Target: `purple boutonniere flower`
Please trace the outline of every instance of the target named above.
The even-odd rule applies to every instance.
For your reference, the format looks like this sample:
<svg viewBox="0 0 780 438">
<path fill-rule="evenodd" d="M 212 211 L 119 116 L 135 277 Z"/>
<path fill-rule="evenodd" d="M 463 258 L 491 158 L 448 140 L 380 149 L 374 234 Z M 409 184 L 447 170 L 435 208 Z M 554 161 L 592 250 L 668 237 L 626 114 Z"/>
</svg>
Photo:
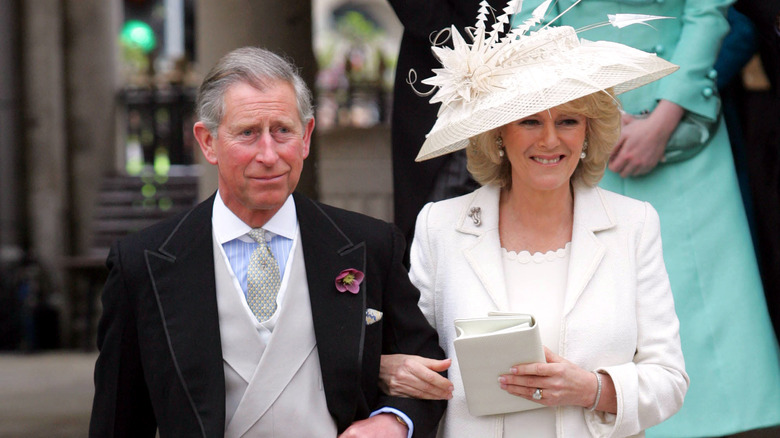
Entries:
<svg viewBox="0 0 780 438">
<path fill-rule="evenodd" d="M 338 291 L 344 293 L 342 292 L 348 291 L 353 294 L 357 294 L 359 291 L 359 287 L 364 278 L 363 272 L 350 268 L 342 271 L 335 279 L 335 285 Z"/>
</svg>

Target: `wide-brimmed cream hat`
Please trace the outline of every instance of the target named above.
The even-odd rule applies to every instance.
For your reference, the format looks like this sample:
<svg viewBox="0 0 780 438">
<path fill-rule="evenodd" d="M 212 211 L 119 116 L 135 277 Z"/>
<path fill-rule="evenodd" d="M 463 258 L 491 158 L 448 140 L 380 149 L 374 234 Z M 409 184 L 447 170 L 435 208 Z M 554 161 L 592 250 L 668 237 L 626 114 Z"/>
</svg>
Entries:
<svg viewBox="0 0 780 438">
<path fill-rule="evenodd" d="M 546 2 L 535 11 L 531 20 L 501 36 L 502 30 L 521 1 L 511 0 L 504 10 L 505 14 L 497 17 L 491 31 L 485 30 L 489 6 L 483 2 L 474 28 L 466 29 L 472 43 L 468 43 L 453 26 L 449 31 L 454 47 L 441 47 L 435 44 L 433 50 L 443 67 L 432 71 L 436 75 L 421 82 L 434 87 L 431 103 L 442 102 L 437 119 L 415 160 L 422 161 L 465 148 L 473 136 L 584 96 L 611 88 L 617 94 L 636 88 L 674 72 L 679 67 L 655 55 L 613 42 L 580 40 L 573 28 L 566 26 L 546 26 L 534 31 L 528 30 L 541 20 L 550 2 Z M 609 15 L 608 23 L 618 27 L 665 17 Z M 410 84 L 414 83 L 414 72 L 410 72 Z"/>
</svg>

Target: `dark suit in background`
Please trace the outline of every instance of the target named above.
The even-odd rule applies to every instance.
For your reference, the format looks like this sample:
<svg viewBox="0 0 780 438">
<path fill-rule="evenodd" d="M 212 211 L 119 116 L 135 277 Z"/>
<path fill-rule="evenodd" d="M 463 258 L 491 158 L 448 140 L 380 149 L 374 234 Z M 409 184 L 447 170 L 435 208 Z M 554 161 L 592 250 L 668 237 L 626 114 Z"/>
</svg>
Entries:
<svg viewBox="0 0 780 438">
<path fill-rule="evenodd" d="M 759 46 L 762 58 L 764 69 L 773 86 L 776 95 L 780 98 L 780 30 L 778 30 L 778 14 L 780 14 L 780 0 L 739 0 L 733 5 L 736 9 L 749 18 L 756 25 L 756 29 L 759 36 Z"/>
<path fill-rule="evenodd" d="M 438 158 L 416 163 L 414 159 L 436 119 L 439 106 L 428 103 L 430 97 L 419 97 L 407 82 L 409 71 L 414 68 L 418 80 L 414 85 L 420 93 L 429 89 L 420 80 L 433 76 L 432 69 L 442 67 L 431 51 L 433 37 L 435 33 L 455 25 L 463 35 L 465 27 L 475 25 L 480 0 L 388 0 L 404 28 L 399 52 L 395 78 L 391 129 L 394 200 L 394 221 L 410 243 L 417 215 L 425 203 L 469 193 L 478 187 L 465 170 L 465 156 L 463 151 Z M 491 5 L 501 13 L 506 4 L 497 0 L 490 0 Z M 436 188 L 438 177 L 446 172 Z"/>
<path fill-rule="evenodd" d="M 778 15 L 780 11 L 780 0 L 738 0 L 733 6 L 754 22 L 763 69 L 771 84 L 771 90 L 761 91 L 746 90 L 738 102 L 738 110 L 742 117 L 742 129 L 745 142 L 747 168 L 753 201 L 756 246 L 760 271 L 770 314 L 776 334 L 780 336 L 780 245 L 780 31 L 778 27 Z"/>
</svg>

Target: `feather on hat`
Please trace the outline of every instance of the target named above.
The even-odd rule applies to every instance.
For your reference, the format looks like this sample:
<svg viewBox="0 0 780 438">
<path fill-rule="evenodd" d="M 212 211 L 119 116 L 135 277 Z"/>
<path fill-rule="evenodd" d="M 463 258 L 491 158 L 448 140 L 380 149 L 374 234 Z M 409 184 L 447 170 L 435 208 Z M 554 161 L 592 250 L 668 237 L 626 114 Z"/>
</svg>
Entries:
<svg viewBox="0 0 780 438">
<path fill-rule="evenodd" d="M 488 31 L 487 23 L 490 7 L 486 1 L 481 2 L 475 27 L 466 29 L 471 44 L 453 27 L 439 34 L 449 34 L 452 40 L 452 48 L 435 43 L 432 49 L 443 68 L 433 70 L 434 76 L 420 81 L 434 88 L 423 96 L 433 94 L 430 103 L 441 102 L 437 120 L 426 139 L 416 159 L 422 161 L 465 148 L 471 137 L 522 118 L 596 92 L 611 88 L 618 94 L 639 87 L 676 71 L 679 67 L 655 55 L 614 42 L 580 40 L 574 29 L 568 26 L 544 26 L 537 30 L 529 30 L 544 18 L 552 0 L 547 0 L 534 10 L 530 19 L 508 32 L 503 32 L 512 15 L 522 7 L 522 0 L 510 0 Z M 628 15 L 611 15 L 605 24 L 619 27 L 668 17 Z M 416 72 L 410 71 L 408 83 L 413 86 L 416 79 Z M 571 7 L 550 22 L 566 13 Z"/>
</svg>

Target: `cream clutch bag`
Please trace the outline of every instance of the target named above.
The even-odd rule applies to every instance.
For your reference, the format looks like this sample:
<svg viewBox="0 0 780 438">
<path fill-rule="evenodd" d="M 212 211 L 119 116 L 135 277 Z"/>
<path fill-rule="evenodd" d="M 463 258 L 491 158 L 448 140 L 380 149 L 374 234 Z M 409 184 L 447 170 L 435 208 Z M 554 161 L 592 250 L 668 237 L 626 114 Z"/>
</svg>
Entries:
<svg viewBox="0 0 780 438">
<path fill-rule="evenodd" d="M 522 314 L 491 312 L 488 317 L 464 319 L 458 319 L 454 321 L 457 336 L 454 345 L 469 411 L 474 416 L 490 415 L 522 411 L 544 407 L 543 405 L 510 394 L 499 387 L 498 377 L 503 374 L 507 374 L 512 366 L 521 363 L 546 362 L 537 323 L 532 315 Z"/>
</svg>

